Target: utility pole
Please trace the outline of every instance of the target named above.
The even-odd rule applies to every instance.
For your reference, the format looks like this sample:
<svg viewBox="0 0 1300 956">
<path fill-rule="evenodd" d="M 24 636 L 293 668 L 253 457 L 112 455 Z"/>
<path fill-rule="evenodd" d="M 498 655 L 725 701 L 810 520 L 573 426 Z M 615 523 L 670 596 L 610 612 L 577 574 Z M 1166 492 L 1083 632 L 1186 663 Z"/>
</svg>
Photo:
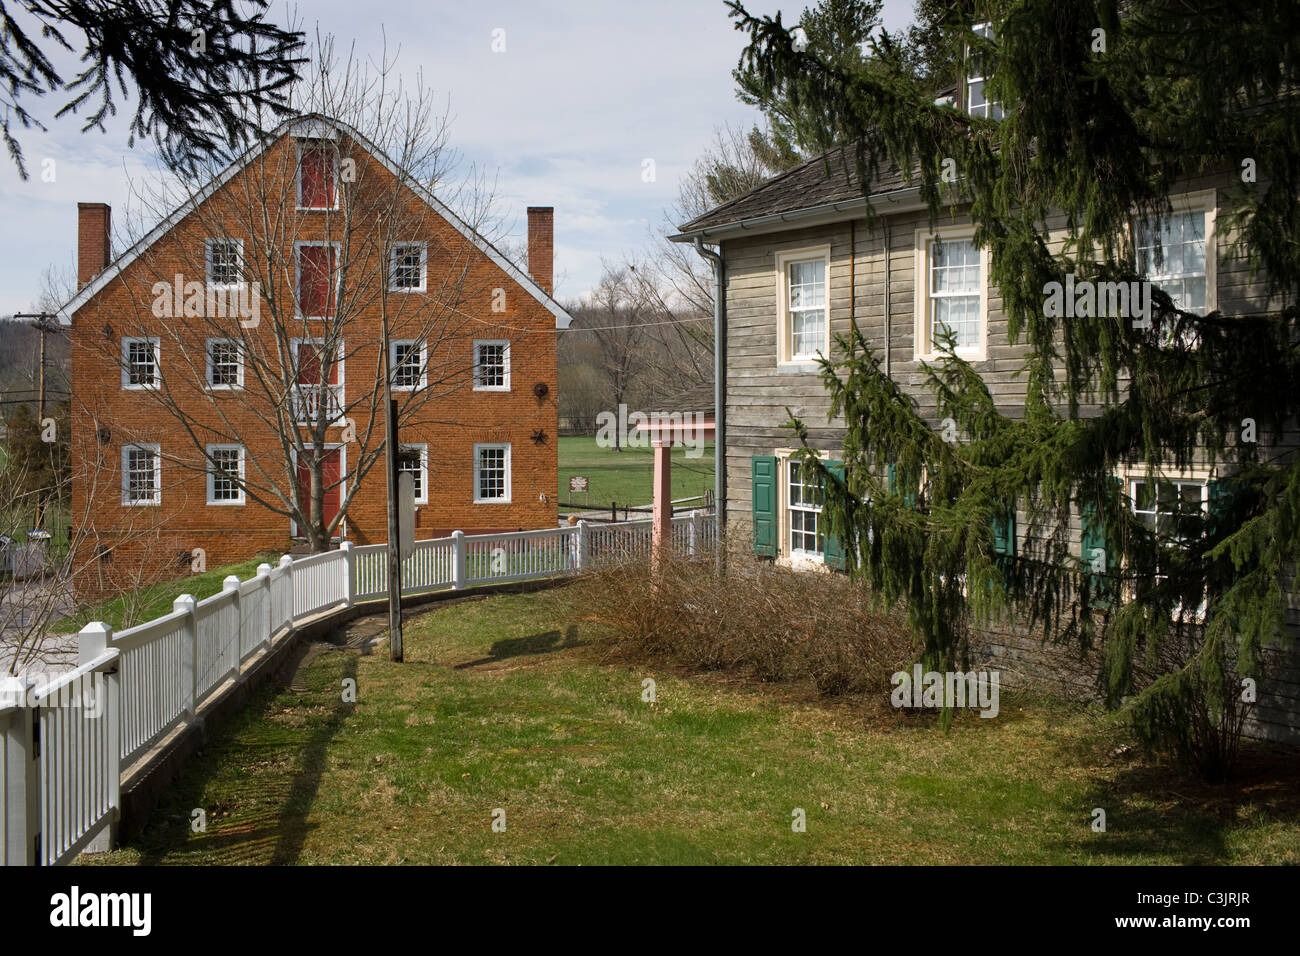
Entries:
<svg viewBox="0 0 1300 956">
<path fill-rule="evenodd" d="M 31 320 L 40 333 L 39 365 L 38 382 L 38 412 L 37 417 L 38 423 L 44 420 L 45 414 L 46 382 L 46 333 L 58 333 L 62 330 L 56 325 L 51 325 L 49 321 L 58 318 L 54 313 L 42 312 L 40 313 L 13 313 L 13 320 Z"/>
<path fill-rule="evenodd" d="M 58 318 L 54 313 L 42 312 L 40 313 L 16 313 L 11 317 L 16 320 L 31 320 L 40 333 L 38 387 L 38 410 L 36 419 L 38 431 L 44 427 L 46 396 L 46 333 L 58 333 L 62 330 L 56 325 L 51 325 L 49 321 Z M 44 529 L 45 501 L 38 498 L 36 505 L 35 523 L 37 528 Z"/>
<path fill-rule="evenodd" d="M 398 511 L 398 453 L 397 402 L 392 398 L 391 385 L 393 374 L 386 307 L 388 283 L 387 272 L 389 260 L 387 244 L 383 236 L 383 216 L 378 221 L 380 237 L 382 267 L 385 271 L 380 293 L 382 366 L 384 371 L 383 391 L 386 428 L 385 456 L 388 504 L 388 585 L 391 661 L 402 662 L 404 658 L 401 611 L 401 562 Z"/>
</svg>

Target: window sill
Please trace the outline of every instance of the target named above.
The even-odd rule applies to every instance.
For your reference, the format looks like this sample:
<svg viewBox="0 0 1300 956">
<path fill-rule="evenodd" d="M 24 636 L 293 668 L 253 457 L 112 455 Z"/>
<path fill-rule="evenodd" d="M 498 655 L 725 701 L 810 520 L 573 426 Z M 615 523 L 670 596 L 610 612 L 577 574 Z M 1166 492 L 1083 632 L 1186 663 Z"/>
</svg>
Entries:
<svg viewBox="0 0 1300 956">
<path fill-rule="evenodd" d="M 122 500 L 122 507 L 158 507 L 161 505 L 161 501 L 136 501 Z"/>
<path fill-rule="evenodd" d="M 777 366 L 777 370 L 778 374 L 801 374 L 818 373 L 822 370 L 816 359 L 810 360 L 800 360 L 784 361 L 778 361 Z"/>
<path fill-rule="evenodd" d="M 125 384 L 121 386 L 122 390 L 131 391 L 156 391 L 160 389 L 160 385 L 127 385 Z"/>
<path fill-rule="evenodd" d="M 221 501 L 207 500 L 206 505 L 214 507 L 222 507 L 243 506 L 247 503 L 245 500 L 233 501 Z"/>
<path fill-rule="evenodd" d="M 509 498 L 499 499 L 484 499 L 474 498 L 473 503 L 477 505 L 482 504 L 488 505 L 499 504 L 510 504 L 511 502 Z"/>
<path fill-rule="evenodd" d="M 511 388 L 508 386 L 476 386 L 471 389 L 476 392 L 499 392 L 503 393 L 510 392 Z"/>
</svg>

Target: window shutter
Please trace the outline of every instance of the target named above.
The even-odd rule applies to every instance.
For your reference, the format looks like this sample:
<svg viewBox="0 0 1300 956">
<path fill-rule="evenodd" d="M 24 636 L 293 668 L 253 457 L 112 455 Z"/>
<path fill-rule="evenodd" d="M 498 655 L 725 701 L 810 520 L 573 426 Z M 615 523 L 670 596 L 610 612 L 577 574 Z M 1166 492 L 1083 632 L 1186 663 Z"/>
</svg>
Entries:
<svg viewBox="0 0 1300 956">
<path fill-rule="evenodd" d="M 826 566 L 838 570 L 845 570 L 847 565 L 843 544 L 840 538 L 828 532 L 824 535 L 823 552 L 823 558 Z M 844 466 L 842 461 L 828 461 L 827 468 L 837 483 L 843 484 L 844 480 Z"/>
<path fill-rule="evenodd" d="M 1003 512 L 995 517 L 993 523 L 994 553 L 1001 559 L 1011 558 L 1015 556 L 1017 544 L 1016 531 L 1016 510 L 1014 504 L 1006 505 Z"/>
<path fill-rule="evenodd" d="M 899 491 L 897 468 L 896 464 L 890 463 L 887 467 L 887 489 L 892 494 L 897 494 Z M 905 507 L 914 508 L 916 505 L 916 496 L 915 489 L 903 495 Z"/>
<path fill-rule="evenodd" d="M 751 498 L 752 502 L 753 544 L 755 554 L 760 556 L 775 557 L 777 553 L 777 532 L 776 487 L 777 459 L 773 456 L 751 456 L 752 486 Z"/>
<path fill-rule="evenodd" d="M 1104 523 L 1098 516 L 1095 503 L 1091 501 L 1084 501 L 1080 503 L 1081 533 L 1081 560 L 1089 567 L 1087 572 L 1093 579 L 1093 607 L 1106 608 L 1113 606 L 1114 592 L 1114 579 L 1107 576 L 1114 563 L 1116 556 L 1110 542 L 1106 539 Z M 1099 549 L 1104 552 L 1104 569 L 1099 573 L 1091 570 L 1092 563 Z M 1120 484 L 1120 479 L 1114 479 L 1116 484 Z"/>
<path fill-rule="evenodd" d="M 1231 530 L 1230 526 L 1231 516 L 1234 509 L 1236 489 L 1234 479 L 1227 479 L 1210 481 L 1207 488 L 1208 510 L 1206 533 L 1212 539 L 1222 538 Z"/>
</svg>

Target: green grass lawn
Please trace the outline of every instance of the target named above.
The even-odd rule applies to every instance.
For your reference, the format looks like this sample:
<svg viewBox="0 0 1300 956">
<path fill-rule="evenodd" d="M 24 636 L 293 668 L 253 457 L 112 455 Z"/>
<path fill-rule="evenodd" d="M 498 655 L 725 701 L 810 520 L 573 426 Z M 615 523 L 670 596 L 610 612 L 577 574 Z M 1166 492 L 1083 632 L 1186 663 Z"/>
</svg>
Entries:
<svg viewBox="0 0 1300 956">
<path fill-rule="evenodd" d="M 1300 862 L 1300 770 L 1261 769 L 1228 788 L 1185 781 L 1116 749 L 1124 741 L 1112 724 L 1080 706 L 1003 696 L 998 719 L 962 718 L 947 735 L 928 722 L 853 700 L 826 703 L 795 687 L 754 686 L 723 677 L 676 676 L 605 663 L 588 625 L 561 590 L 544 594 L 497 596 L 436 606 L 407 625 L 407 664 L 392 664 L 383 645 L 368 653 L 330 648 L 301 667 L 292 688 L 265 688 L 187 764 L 142 835 L 121 850 L 82 861 L 104 864 L 687 863 L 1119 864 Z M 1089 827 L 1096 806 L 1109 815 L 1105 834 Z M 344 680 L 357 680 L 356 704 L 340 700 Z M 190 830 L 195 807 L 207 813 L 206 833 Z M 657 681 L 655 705 L 641 699 L 646 676 Z M 791 830 L 796 808 L 806 812 L 806 833 Z M 504 811 L 505 831 L 492 829 L 497 810 Z"/>
<path fill-rule="evenodd" d="M 111 625 L 116 630 L 146 622 L 158 617 L 171 613 L 175 599 L 182 594 L 189 594 L 200 600 L 220 592 L 225 578 L 233 573 L 243 581 L 254 576 L 260 563 L 278 564 L 278 556 L 263 555 L 244 562 L 229 565 L 157 583 L 146 588 L 136 595 L 111 599 L 79 609 L 76 615 L 57 622 L 52 629 L 57 632 L 65 633 L 76 631 L 88 621 L 97 620 Z M 123 624 L 129 610 L 134 611 L 132 622 Z"/>
<path fill-rule="evenodd" d="M 612 500 L 621 505 L 649 505 L 652 500 L 653 468 L 653 448 L 626 448 L 622 451 L 598 447 L 594 437 L 560 437 L 559 442 L 559 500 L 562 507 L 570 502 L 569 477 L 586 476 L 589 480 L 589 495 L 576 495 L 573 504 L 583 504 L 589 499 L 592 507 L 608 508 Z M 702 457 L 686 458 L 689 449 L 684 446 L 672 449 L 672 497 L 676 499 L 703 494 L 705 489 L 713 489 L 714 459 L 713 442 L 704 443 Z"/>
</svg>

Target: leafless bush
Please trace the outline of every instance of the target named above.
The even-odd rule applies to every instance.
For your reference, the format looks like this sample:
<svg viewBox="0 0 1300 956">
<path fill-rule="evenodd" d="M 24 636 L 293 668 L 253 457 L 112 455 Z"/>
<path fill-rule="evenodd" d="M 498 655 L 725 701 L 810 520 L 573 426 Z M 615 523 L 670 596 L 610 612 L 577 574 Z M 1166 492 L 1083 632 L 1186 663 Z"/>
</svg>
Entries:
<svg viewBox="0 0 1300 956">
<path fill-rule="evenodd" d="M 902 614 L 872 607 L 866 587 L 839 574 L 791 571 L 732 557 L 721 577 L 713 561 L 707 559 L 666 561 L 654 577 L 648 561 L 631 561 L 586 575 L 565 591 L 574 608 L 596 625 L 613 656 L 698 669 L 739 671 L 766 682 L 810 681 L 824 696 L 870 693 L 887 700 L 892 674 L 907 667 L 914 649 Z"/>
</svg>

